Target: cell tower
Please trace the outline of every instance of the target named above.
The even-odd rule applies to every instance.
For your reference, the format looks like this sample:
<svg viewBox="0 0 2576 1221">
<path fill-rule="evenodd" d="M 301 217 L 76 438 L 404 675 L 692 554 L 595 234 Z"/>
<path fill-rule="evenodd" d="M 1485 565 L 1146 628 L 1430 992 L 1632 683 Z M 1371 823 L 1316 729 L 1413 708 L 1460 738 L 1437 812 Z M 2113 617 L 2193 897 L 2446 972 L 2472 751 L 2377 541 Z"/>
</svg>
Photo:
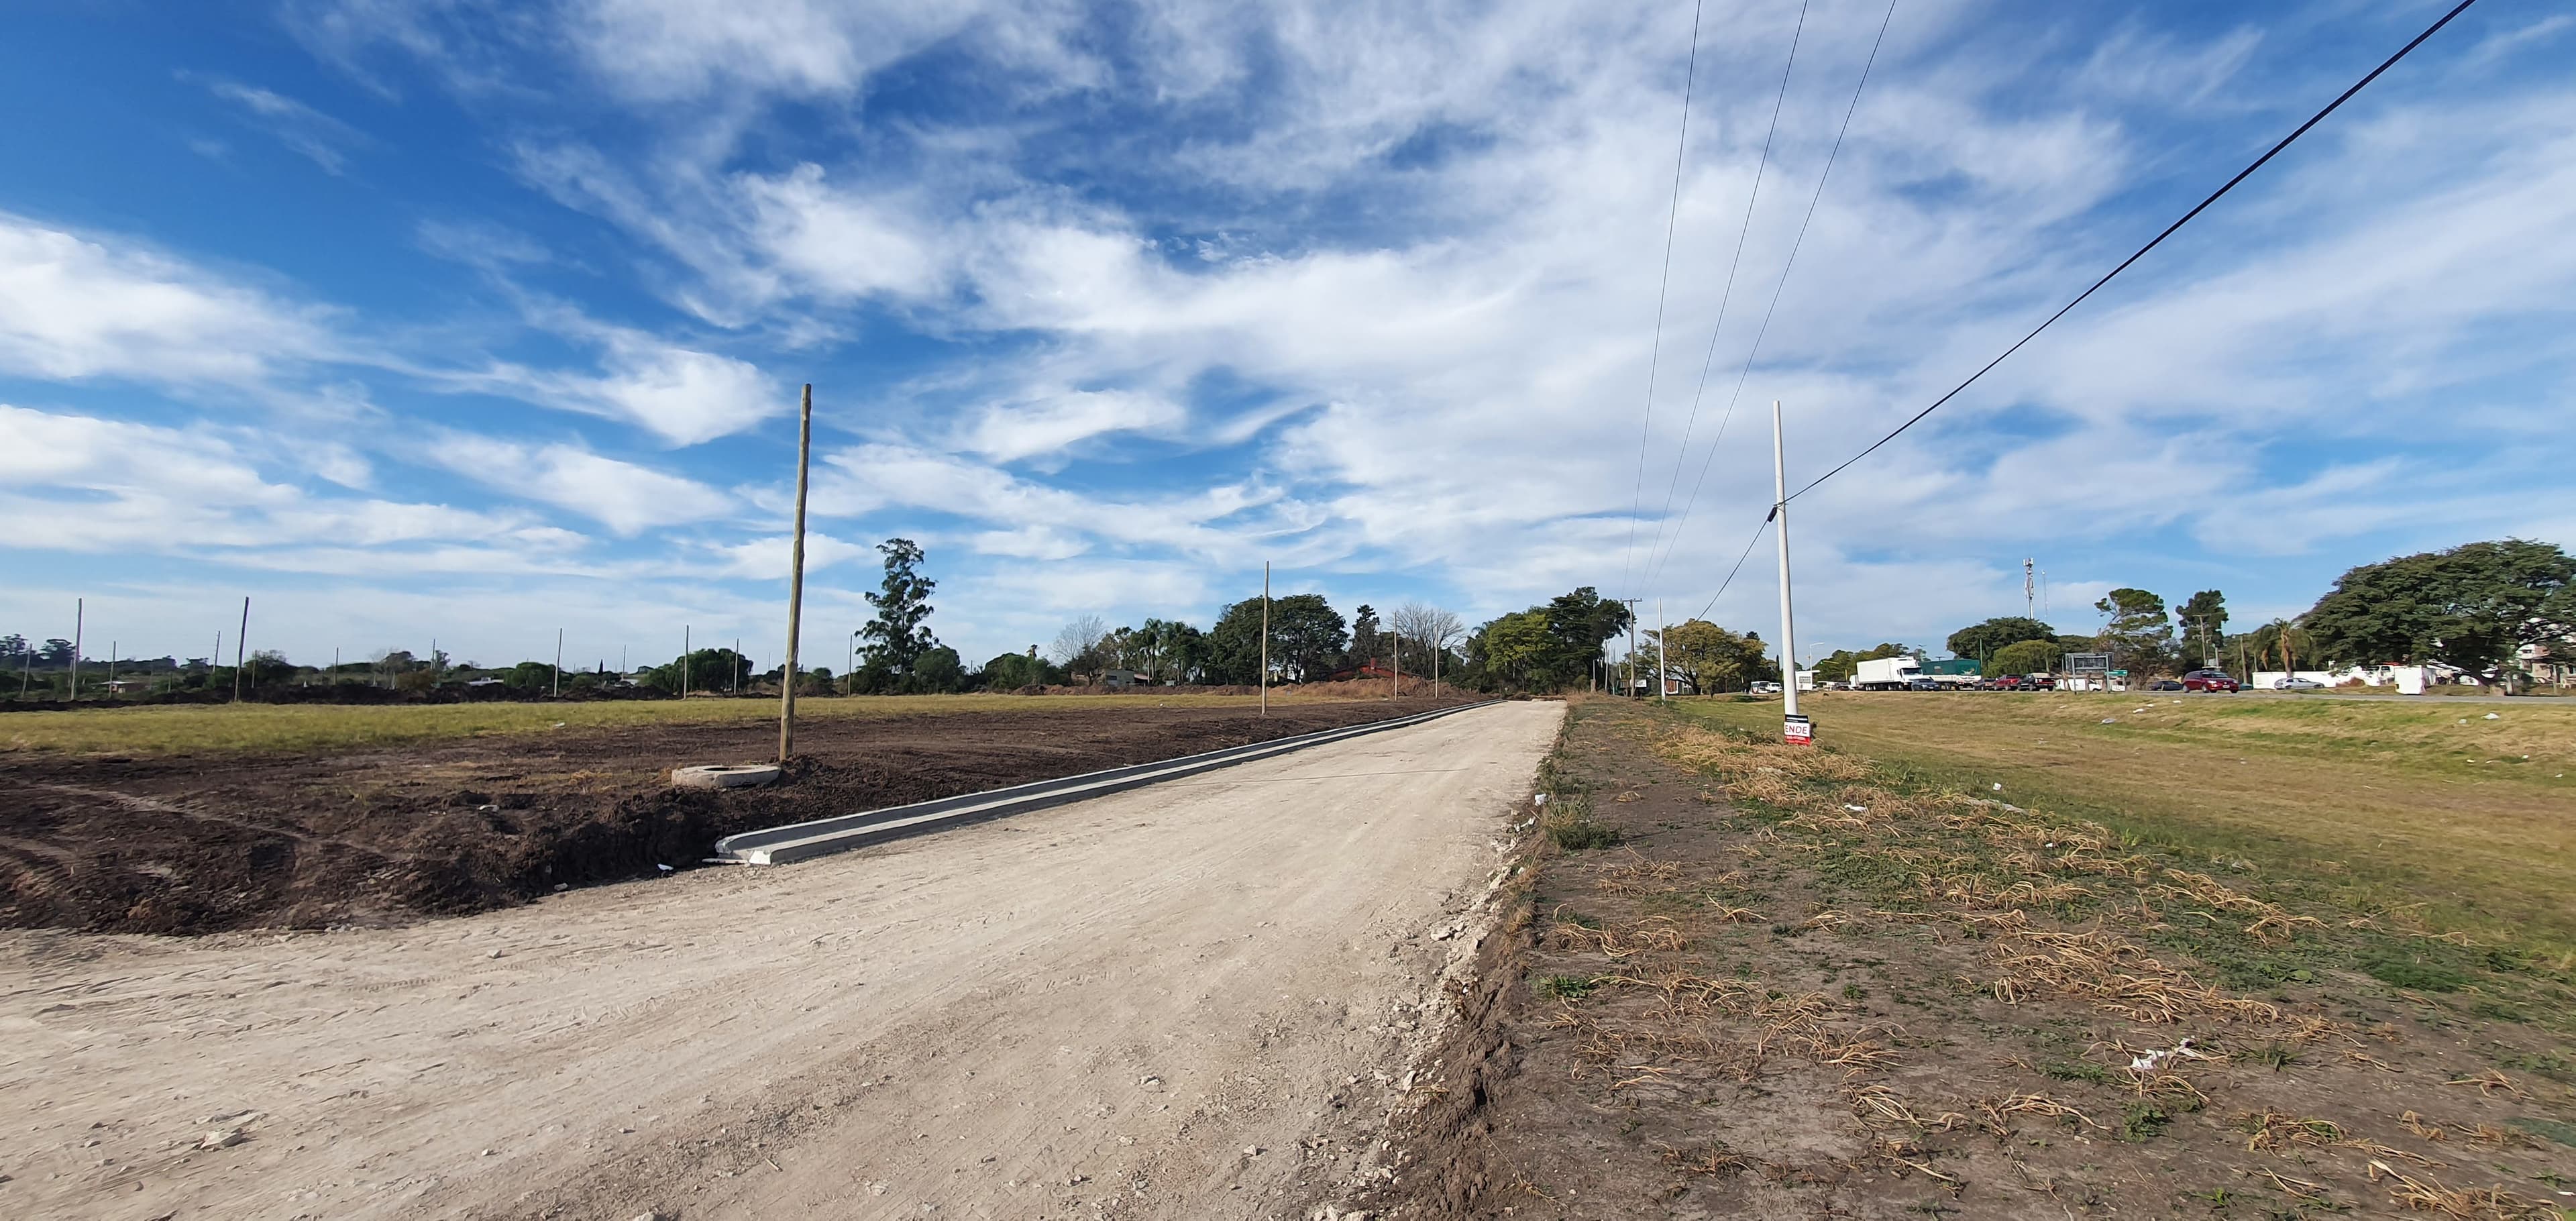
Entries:
<svg viewBox="0 0 2576 1221">
<path fill-rule="evenodd" d="M 2034 581 L 2035 559 L 2025 558 L 2025 586 L 2026 618 L 2035 618 L 2035 585 Z"/>
</svg>

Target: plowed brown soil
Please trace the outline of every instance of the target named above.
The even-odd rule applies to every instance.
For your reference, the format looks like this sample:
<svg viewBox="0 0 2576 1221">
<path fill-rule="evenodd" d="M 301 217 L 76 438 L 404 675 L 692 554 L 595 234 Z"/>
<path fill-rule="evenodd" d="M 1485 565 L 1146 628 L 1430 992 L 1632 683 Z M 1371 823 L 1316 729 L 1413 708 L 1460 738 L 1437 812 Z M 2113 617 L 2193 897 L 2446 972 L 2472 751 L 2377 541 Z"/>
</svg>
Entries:
<svg viewBox="0 0 2576 1221">
<path fill-rule="evenodd" d="M 1168 758 L 1426 710 L 1452 700 L 1413 699 L 1288 704 L 1263 717 L 1241 706 L 1091 707 L 920 715 L 884 720 L 826 720 L 799 727 L 799 756 L 779 786 L 718 793 L 668 787 L 673 765 L 766 759 L 775 746 L 775 728 L 764 723 L 656 726 L 486 738 L 356 754 L 195 757 L 0 756 L 0 926 L 182 935 L 265 926 L 312 928 L 488 910 L 570 887 L 695 867 L 723 834 Z"/>
</svg>

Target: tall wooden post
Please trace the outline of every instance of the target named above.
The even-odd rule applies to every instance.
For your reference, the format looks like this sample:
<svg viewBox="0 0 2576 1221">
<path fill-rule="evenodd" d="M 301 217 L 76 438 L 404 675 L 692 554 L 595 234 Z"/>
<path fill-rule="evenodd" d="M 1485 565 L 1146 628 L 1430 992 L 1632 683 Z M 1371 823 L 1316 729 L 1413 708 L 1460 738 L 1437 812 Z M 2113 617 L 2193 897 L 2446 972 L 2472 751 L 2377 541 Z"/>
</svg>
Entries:
<svg viewBox="0 0 2576 1221">
<path fill-rule="evenodd" d="M 69 695 L 71 699 L 76 700 L 78 696 L 78 683 L 80 670 L 85 613 L 85 599 L 76 599 L 76 622 L 71 665 Z"/>
<path fill-rule="evenodd" d="M 236 641 L 236 661 L 233 699 L 236 703 L 241 695 L 243 665 L 246 643 L 247 621 L 251 600 L 249 596 L 245 596 L 240 628 Z M 435 645 L 432 652 L 435 656 Z"/>
<path fill-rule="evenodd" d="M 799 670 L 798 652 L 801 610 L 801 592 L 804 561 L 811 423 L 811 386 L 804 384 L 802 395 L 794 520 L 791 550 L 791 584 L 778 755 L 778 762 L 785 763 L 792 753 L 796 692 Z"/>
<path fill-rule="evenodd" d="M 553 696 L 559 698 L 561 689 L 561 673 L 564 630 L 559 627 L 557 647 L 555 651 L 553 678 Z"/>
<path fill-rule="evenodd" d="M 1268 650 L 1268 633 L 1270 602 L 1270 562 L 1265 560 L 1261 626 L 1259 682 L 1260 686 L 1260 715 L 1266 717 L 1267 704 Z"/>
</svg>

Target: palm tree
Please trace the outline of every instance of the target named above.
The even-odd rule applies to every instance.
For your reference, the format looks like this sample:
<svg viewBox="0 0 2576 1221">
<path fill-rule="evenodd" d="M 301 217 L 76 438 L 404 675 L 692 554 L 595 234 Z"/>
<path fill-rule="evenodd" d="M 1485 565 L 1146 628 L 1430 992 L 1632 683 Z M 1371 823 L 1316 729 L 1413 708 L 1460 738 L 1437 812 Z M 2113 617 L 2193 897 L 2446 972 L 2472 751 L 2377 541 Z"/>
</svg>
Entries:
<svg viewBox="0 0 2576 1221">
<path fill-rule="evenodd" d="M 2280 659 L 2283 672 L 2295 672 L 2296 655 L 2303 650 L 2313 652 L 2313 641 L 2309 634 L 2290 620 L 2277 618 L 2256 631 L 2254 643 L 2255 658 L 2258 666 L 2266 665 L 2276 654 Z"/>
</svg>

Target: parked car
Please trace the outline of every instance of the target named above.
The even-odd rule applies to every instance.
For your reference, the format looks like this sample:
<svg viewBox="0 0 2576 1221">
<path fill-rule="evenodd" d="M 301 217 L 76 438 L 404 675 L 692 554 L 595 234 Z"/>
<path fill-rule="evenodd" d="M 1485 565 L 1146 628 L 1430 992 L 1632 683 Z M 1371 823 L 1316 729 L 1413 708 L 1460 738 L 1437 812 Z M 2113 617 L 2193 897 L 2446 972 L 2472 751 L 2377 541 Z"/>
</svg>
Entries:
<svg viewBox="0 0 2576 1221">
<path fill-rule="evenodd" d="M 1944 684 L 1929 678 L 1913 678 L 1906 682 L 1905 689 L 1916 691 L 1939 691 L 1944 689 Z"/>
<path fill-rule="evenodd" d="M 2317 690 L 2324 689 L 2326 684 L 2309 679 L 2291 676 L 2275 680 L 2273 687 L 2277 690 Z"/>
<path fill-rule="evenodd" d="M 2171 679 L 2162 679 L 2149 684 L 2146 689 L 2156 691 L 2177 691 L 2186 690 L 2185 683 Z"/>
<path fill-rule="evenodd" d="M 2182 685 L 2183 689 L 2191 691 L 2216 692 L 2238 692 L 2241 684 L 2222 671 L 2206 670 L 2197 670 L 2185 674 Z"/>
<path fill-rule="evenodd" d="M 2057 682 L 2053 676 L 2042 674 L 2027 675 L 2026 682 L 2027 689 L 2040 690 L 2054 690 Z"/>
<path fill-rule="evenodd" d="M 1782 685 L 1776 682 L 1762 681 L 1755 681 L 1748 686 L 1749 693 L 1759 695 L 1776 695 L 1782 693 Z"/>
</svg>

